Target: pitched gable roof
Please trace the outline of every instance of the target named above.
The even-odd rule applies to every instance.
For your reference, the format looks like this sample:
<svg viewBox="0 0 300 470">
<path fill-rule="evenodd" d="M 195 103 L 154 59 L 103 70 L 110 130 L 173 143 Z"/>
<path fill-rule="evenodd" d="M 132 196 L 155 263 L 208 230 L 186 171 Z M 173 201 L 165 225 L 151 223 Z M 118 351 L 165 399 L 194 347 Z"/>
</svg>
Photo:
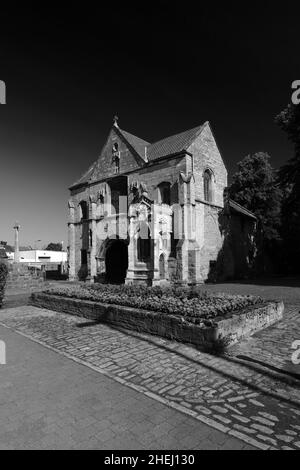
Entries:
<svg viewBox="0 0 300 470">
<path fill-rule="evenodd" d="M 129 145 L 143 161 L 154 161 L 160 158 L 164 157 L 185 151 L 189 148 L 194 139 L 199 136 L 207 123 L 172 136 L 163 139 L 153 143 L 152 144 L 114 125 L 113 129 L 122 136 Z M 81 177 L 81 178 L 70 187 L 72 188 L 89 182 L 94 172 L 98 167 L 98 158 Z"/>
<path fill-rule="evenodd" d="M 172 136 L 166 138 L 156 142 L 152 144 L 148 147 L 148 160 L 151 161 L 158 159 L 162 157 L 178 153 L 187 150 L 190 146 L 194 139 L 200 135 L 205 125 L 204 124 L 194 128 Z"/>
<path fill-rule="evenodd" d="M 122 134 L 125 139 L 138 154 L 144 161 L 145 159 L 145 148 L 152 144 L 130 133 L 119 128 L 118 129 L 121 134 Z"/>
<path fill-rule="evenodd" d="M 146 160 L 146 148 L 151 144 L 148 142 L 114 125 L 113 127 L 114 131 L 120 134 L 125 140 L 137 155 L 144 161 Z M 95 170 L 97 170 L 98 166 L 98 158 L 81 177 L 70 187 L 72 188 L 89 182 L 93 175 Z"/>
<path fill-rule="evenodd" d="M 187 150 L 195 138 L 200 135 L 206 123 L 194 128 L 168 137 L 153 143 L 152 144 L 119 128 L 118 129 L 127 141 L 142 158 L 145 159 L 145 148 L 147 148 L 147 160 L 152 161 L 162 157 L 175 154 Z"/>
<path fill-rule="evenodd" d="M 92 175 L 97 165 L 98 161 L 98 158 L 89 168 L 80 178 L 80 179 L 75 182 L 71 187 L 74 187 L 85 183 L 88 182 Z"/>
</svg>

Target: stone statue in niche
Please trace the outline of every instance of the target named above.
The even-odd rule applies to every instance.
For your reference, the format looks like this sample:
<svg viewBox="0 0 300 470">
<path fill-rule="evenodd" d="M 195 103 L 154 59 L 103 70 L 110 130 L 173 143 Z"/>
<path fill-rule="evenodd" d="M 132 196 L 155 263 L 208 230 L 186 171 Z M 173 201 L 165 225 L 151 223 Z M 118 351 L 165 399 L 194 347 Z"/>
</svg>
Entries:
<svg viewBox="0 0 300 470">
<path fill-rule="evenodd" d="M 133 202 L 137 202 L 142 197 L 149 199 L 149 196 L 147 186 L 145 182 L 138 182 L 136 181 L 132 183 L 130 187 L 130 190 L 133 195 Z"/>
<path fill-rule="evenodd" d="M 142 182 L 140 184 L 140 188 L 141 196 L 144 196 L 148 198 L 149 196 L 147 187 L 146 183 Z"/>
</svg>

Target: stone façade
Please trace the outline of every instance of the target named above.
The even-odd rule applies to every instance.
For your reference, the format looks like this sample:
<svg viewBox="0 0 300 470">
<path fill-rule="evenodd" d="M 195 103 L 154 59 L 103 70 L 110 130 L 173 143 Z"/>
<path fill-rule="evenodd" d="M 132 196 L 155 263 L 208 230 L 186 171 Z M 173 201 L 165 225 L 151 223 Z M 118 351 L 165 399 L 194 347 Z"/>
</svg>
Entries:
<svg viewBox="0 0 300 470">
<path fill-rule="evenodd" d="M 209 122 L 195 128 L 151 144 L 122 130 L 115 121 L 99 157 L 82 177 L 70 188 L 71 196 L 69 202 L 69 279 L 76 278 L 110 282 L 143 283 L 150 285 L 169 283 L 195 284 L 211 280 L 242 277 L 249 271 L 254 256 L 253 237 L 256 219 L 254 215 L 226 197 L 227 172 Z"/>
</svg>

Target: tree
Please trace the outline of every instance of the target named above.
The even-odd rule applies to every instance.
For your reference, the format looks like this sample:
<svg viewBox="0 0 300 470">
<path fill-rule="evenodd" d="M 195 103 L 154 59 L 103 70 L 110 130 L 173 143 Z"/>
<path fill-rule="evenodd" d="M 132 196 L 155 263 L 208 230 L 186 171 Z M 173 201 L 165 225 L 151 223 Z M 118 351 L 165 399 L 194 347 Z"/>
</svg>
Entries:
<svg viewBox="0 0 300 470">
<path fill-rule="evenodd" d="M 300 238 L 300 105 L 290 105 L 276 117 L 275 121 L 287 135 L 288 139 L 292 144 L 294 148 L 294 154 L 285 165 L 281 167 L 279 174 L 279 179 L 284 196 L 282 206 L 282 225 L 281 232 L 283 240 L 283 245 L 288 272 L 300 273 L 300 246 L 299 242 Z"/>
<path fill-rule="evenodd" d="M 62 243 L 56 243 L 51 242 L 51 244 L 50 242 L 46 248 L 46 251 L 62 251 Z"/>
<path fill-rule="evenodd" d="M 270 157 L 267 153 L 260 152 L 248 156 L 238 163 L 238 170 L 233 176 L 232 183 L 228 189 L 229 197 L 254 213 L 257 218 L 256 245 L 258 251 L 257 264 L 259 264 L 264 272 L 267 258 L 270 260 L 274 247 L 280 240 L 281 207 L 282 193 L 278 180 L 277 173 L 270 163 Z"/>
</svg>

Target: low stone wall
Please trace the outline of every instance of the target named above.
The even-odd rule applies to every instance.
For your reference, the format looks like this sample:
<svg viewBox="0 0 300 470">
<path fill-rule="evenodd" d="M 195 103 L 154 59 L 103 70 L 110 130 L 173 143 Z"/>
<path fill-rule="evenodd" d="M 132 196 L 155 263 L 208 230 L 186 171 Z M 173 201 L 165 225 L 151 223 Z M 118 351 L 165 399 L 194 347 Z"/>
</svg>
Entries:
<svg viewBox="0 0 300 470">
<path fill-rule="evenodd" d="M 31 266 L 27 264 L 19 263 L 8 264 L 9 271 L 6 286 L 5 295 L 9 295 L 9 294 L 22 291 L 26 292 L 30 292 L 36 290 L 41 290 L 44 285 L 44 276 L 42 270 Z"/>
<path fill-rule="evenodd" d="M 218 334 L 222 337 L 230 337 L 232 344 L 242 338 L 248 337 L 259 331 L 268 327 L 277 322 L 283 318 L 284 308 L 283 302 L 270 302 L 265 305 L 260 307 L 256 307 L 244 313 L 238 313 L 229 315 L 225 318 L 218 321 Z"/>
<path fill-rule="evenodd" d="M 42 293 L 36 293 L 31 296 L 31 304 L 35 306 L 74 315 L 133 330 L 157 335 L 182 342 L 194 344 L 199 347 L 209 347 L 219 339 L 227 337 L 230 345 L 239 339 L 250 335 L 282 319 L 284 308 L 283 302 L 272 302 L 242 314 L 234 314 L 217 322 L 217 327 L 202 327 L 187 322 L 179 317 L 160 313 L 116 305 L 96 303 L 90 301 L 74 299 Z"/>
</svg>

